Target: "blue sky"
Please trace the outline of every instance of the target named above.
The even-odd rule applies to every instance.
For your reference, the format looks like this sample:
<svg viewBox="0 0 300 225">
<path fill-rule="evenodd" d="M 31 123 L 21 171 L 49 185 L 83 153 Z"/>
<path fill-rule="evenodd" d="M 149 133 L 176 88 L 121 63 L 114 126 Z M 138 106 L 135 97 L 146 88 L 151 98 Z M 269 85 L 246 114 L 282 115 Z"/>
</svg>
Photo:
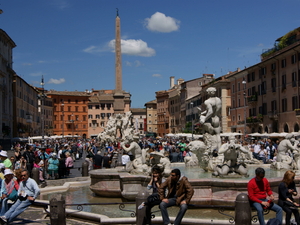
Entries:
<svg viewBox="0 0 300 225">
<path fill-rule="evenodd" d="M 36 0 L 1 0 L 0 7 L 4 12 L 0 16 L 0 27 L 13 39 L 17 46 L 13 51 L 13 68 L 18 75 L 34 86 L 40 86 L 41 76 L 44 75 L 45 83 L 45 89 L 52 89 L 62 91 L 81 91 L 95 89 L 115 89 L 115 58 L 113 44 L 115 36 L 115 28 L 116 8 L 118 8 L 121 21 L 123 78 L 123 89 L 132 93 L 132 107 L 144 107 L 145 103 L 154 99 L 156 91 L 169 89 L 169 77 L 174 75 L 176 80 L 180 78 L 189 80 L 201 77 L 203 73 L 213 73 L 217 77 L 224 75 L 229 71 L 251 66 L 259 62 L 262 51 L 272 47 L 275 40 L 291 30 L 300 27 L 300 0 L 254 0 L 250 1 L 236 0 L 94 0 L 50 0 L 46 1 Z"/>
</svg>

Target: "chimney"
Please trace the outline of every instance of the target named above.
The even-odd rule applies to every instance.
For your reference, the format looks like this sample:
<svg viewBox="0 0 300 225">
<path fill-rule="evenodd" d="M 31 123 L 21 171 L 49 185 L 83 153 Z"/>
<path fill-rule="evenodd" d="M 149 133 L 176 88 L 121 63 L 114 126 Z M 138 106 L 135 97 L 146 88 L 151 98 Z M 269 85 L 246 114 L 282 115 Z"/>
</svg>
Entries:
<svg viewBox="0 0 300 225">
<path fill-rule="evenodd" d="M 176 77 L 172 76 L 170 78 L 170 90 L 173 86 L 174 88 L 174 78 Z"/>
</svg>

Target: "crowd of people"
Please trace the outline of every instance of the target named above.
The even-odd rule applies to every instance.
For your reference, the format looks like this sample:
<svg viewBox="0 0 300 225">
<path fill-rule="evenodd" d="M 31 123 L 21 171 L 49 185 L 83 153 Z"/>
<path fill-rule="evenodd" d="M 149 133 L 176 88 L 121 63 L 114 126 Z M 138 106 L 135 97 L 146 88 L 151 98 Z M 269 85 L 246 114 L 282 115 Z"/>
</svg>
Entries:
<svg viewBox="0 0 300 225">
<path fill-rule="evenodd" d="M 39 194 L 39 190 L 34 180 L 30 178 L 32 169 L 38 167 L 40 183 L 48 179 L 64 178 L 70 176 L 70 171 L 74 166 L 74 161 L 79 159 L 85 156 L 85 160 L 89 163 L 89 169 L 111 168 L 115 153 L 122 153 L 121 164 L 125 166 L 128 161 L 132 160 L 132 155 L 122 150 L 121 143 L 108 143 L 104 146 L 97 146 L 97 141 L 93 139 L 88 141 L 78 140 L 62 140 L 58 141 L 53 140 L 43 144 L 36 142 L 32 144 L 27 144 L 15 143 L 13 156 L 8 157 L 7 152 L 0 147 L 0 162 L 1 196 L 0 203 L 1 207 L 0 216 L 0 221 L 11 221 L 29 206 Z M 139 210 L 146 206 L 146 215 L 145 224 L 151 224 L 151 208 L 159 204 L 165 224 L 170 224 L 167 208 L 173 205 L 180 205 L 180 210 L 174 223 L 179 225 L 193 193 L 193 189 L 190 185 L 186 177 L 182 176 L 179 170 L 172 170 L 170 177 L 165 180 L 162 176 L 162 172 L 160 168 L 154 167 L 152 171 L 151 179 L 148 185 L 149 189 L 153 188 L 153 194 L 144 202 L 139 206 Z M 283 179 L 278 188 L 279 198 L 278 204 L 273 203 L 274 197 L 267 179 L 264 177 L 265 173 L 263 168 L 256 168 L 256 177 L 250 180 L 248 184 L 248 192 L 251 203 L 257 210 L 260 224 L 264 224 L 263 212 L 264 208 L 268 207 L 276 212 L 276 219 L 282 222 L 282 210 L 286 212 L 286 224 L 290 224 L 291 215 L 294 214 L 295 222 L 300 225 L 300 220 L 298 210 L 299 204 L 294 200 L 293 196 L 297 195 L 294 179 L 296 174 L 292 171 L 287 171 Z M 189 141 L 185 139 L 173 138 L 156 139 L 154 138 L 143 138 L 138 141 L 139 146 L 143 149 L 149 149 L 149 152 L 156 151 L 163 151 L 165 156 L 170 158 L 170 162 L 184 162 L 184 158 L 192 154 L 188 148 Z M 263 139 L 247 141 L 237 141 L 252 152 L 253 157 L 265 163 L 276 161 L 277 148 L 280 142 L 279 140 Z M 15 201 L 14 207 L 8 210 L 8 200 Z M 182 186 L 182 190 L 178 191 L 178 185 Z M 224 144 L 227 140 L 223 138 L 222 143 Z"/>
</svg>

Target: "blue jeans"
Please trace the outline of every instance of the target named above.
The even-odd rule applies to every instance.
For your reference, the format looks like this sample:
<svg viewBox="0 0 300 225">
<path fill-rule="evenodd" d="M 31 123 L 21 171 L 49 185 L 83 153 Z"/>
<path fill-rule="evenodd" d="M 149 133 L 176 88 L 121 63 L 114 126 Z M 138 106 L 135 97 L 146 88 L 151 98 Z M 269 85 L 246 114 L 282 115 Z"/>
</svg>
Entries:
<svg viewBox="0 0 300 225">
<path fill-rule="evenodd" d="M 8 210 L 8 198 L 5 198 L 0 200 L 1 206 L 0 216 L 3 216 Z"/>
<path fill-rule="evenodd" d="M 16 217 L 28 208 L 33 202 L 33 201 L 28 200 L 28 199 L 24 201 L 21 201 L 18 199 L 4 215 L 6 218 L 8 222 L 9 222 L 13 221 Z"/>
<path fill-rule="evenodd" d="M 171 198 L 167 200 L 169 200 L 169 203 L 166 203 L 162 201 L 160 204 L 160 208 L 163 220 L 163 223 L 166 225 L 170 223 L 170 221 L 167 209 L 169 207 L 176 205 L 176 198 Z M 181 223 L 181 221 L 184 215 L 187 210 L 188 207 L 187 204 L 182 204 L 181 206 L 180 204 L 180 209 L 174 222 L 174 225 L 180 225 Z"/>
<path fill-rule="evenodd" d="M 264 217 L 263 212 L 263 208 L 262 204 L 261 204 L 257 202 L 252 202 L 253 207 L 255 207 L 257 211 L 258 218 L 260 225 L 265 225 Z M 272 207 L 269 209 L 276 212 L 276 219 L 278 219 L 282 224 L 282 208 L 276 204 L 274 203 Z M 266 199 L 259 199 L 262 201 L 269 201 Z"/>
</svg>

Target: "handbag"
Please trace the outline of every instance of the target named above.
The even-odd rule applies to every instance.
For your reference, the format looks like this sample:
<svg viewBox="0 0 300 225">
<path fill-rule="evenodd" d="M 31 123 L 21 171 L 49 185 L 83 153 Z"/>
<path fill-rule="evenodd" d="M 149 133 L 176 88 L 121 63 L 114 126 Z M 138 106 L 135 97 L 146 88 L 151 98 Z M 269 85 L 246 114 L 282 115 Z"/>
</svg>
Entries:
<svg viewBox="0 0 300 225">
<path fill-rule="evenodd" d="M 148 196 L 147 201 L 148 203 L 152 203 L 156 201 L 160 200 L 160 197 L 158 193 L 153 193 L 155 194 L 150 194 L 152 195 Z"/>
<path fill-rule="evenodd" d="M 18 198 L 18 191 L 16 189 L 12 189 L 14 190 L 7 196 L 8 199 L 12 201 L 16 201 Z"/>
<path fill-rule="evenodd" d="M 284 206 L 292 207 L 296 207 L 292 202 L 288 201 L 284 201 L 283 204 L 284 202 Z"/>
</svg>

